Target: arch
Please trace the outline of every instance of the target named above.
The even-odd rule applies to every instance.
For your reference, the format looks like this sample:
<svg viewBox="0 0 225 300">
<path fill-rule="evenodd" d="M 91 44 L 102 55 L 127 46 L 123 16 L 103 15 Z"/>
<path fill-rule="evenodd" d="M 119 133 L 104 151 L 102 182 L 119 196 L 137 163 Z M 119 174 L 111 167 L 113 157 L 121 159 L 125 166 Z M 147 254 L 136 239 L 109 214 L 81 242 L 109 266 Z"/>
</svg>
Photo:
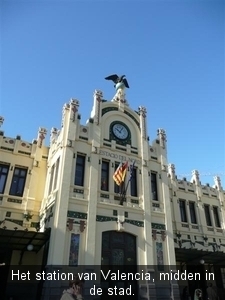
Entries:
<svg viewBox="0 0 225 300">
<path fill-rule="evenodd" d="M 123 280 L 118 274 L 128 274 L 133 274 L 137 273 L 137 236 L 127 232 L 121 232 L 112 230 L 102 232 L 101 262 L 101 268 L 104 274 L 108 274 L 110 269 L 110 274 L 117 274 L 116 280 L 111 280 L 111 275 L 105 280 L 102 275 L 101 281 L 103 289 L 103 293 L 106 297 L 110 288 L 114 291 L 115 286 L 117 289 L 121 288 L 125 290 L 130 288 L 132 285 L 132 295 L 128 296 L 130 300 L 137 299 L 137 281 L 131 279 L 127 280 Z M 119 290 L 117 290 L 117 294 L 114 294 L 115 298 L 111 299 L 120 299 L 119 294 Z"/>
</svg>

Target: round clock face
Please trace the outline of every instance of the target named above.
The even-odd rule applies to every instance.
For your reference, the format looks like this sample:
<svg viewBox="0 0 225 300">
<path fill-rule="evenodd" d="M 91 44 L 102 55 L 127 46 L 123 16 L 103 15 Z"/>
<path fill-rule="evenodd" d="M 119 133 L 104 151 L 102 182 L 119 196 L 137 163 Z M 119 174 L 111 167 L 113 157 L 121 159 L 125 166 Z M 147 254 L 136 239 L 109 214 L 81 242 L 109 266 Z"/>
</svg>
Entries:
<svg viewBox="0 0 225 300">
<path fill-rule="evenodd" d="M 118 139 L 122 139 L 123 140 L 127 138 L 128 136 L 128 131 L 126 127 L 124 125 L 117 123 L 118 124 L 114 124 L 112 129 L 113 133 Z"/>
</svg>

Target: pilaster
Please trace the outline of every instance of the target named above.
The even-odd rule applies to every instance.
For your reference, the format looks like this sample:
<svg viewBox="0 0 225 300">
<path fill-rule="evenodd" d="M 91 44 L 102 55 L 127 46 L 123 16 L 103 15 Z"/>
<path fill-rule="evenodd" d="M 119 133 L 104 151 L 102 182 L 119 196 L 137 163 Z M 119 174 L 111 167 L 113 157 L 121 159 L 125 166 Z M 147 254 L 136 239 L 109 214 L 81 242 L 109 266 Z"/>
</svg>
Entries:
<svg viewBox="0 0 225 300">
<path fill-rule="evenodd" d="M 165 130 L 161 129 L 158 129 L 158 136 L 160 144 L 160 151 L 161 167 L 161 171 L 162 169 L 161 175 L 162 193 L 164 202 L 165 218 L 166 231 L 167 231 L 166 235 L 166 240 L 165 240 L 167 248 L 167 254 L 168 252 L 167 259 L 168 265 L 172 266 L 176 266 L 175 250 L 173 238 L 173 226 L 171 217 L 172 215 L 171 211 L 170 196 L 169 190 L 168 183 L 167 171 L 170 170 L 169 171 L 174 179 L 175 171 L 172 167 L 171 165 L 169 169 L 168 168 L 167 157 L 167 139 Z"/>
<path fill-rule="evenodd" d="M 50 265 L 62 265 L 68 262 L 64 262 L 64 253 L 62 250 L 62 245 L 64 245 L 66 241 L 67 216 L 70 194 L 70 190 L 73 161 L 73 144 L 75 140 L 77 130 L 78 116 L 78 109 L 79 103 L 77 100 L 71 99 L 69 104 L 64 105 L 63 109 L 62 128 L 62 135 L 61 146 L 58 154 L 61 158 L 60 160 L 59 173 L 61 177 L 59 181 L 60 183 L 55 205 L 54 217 L 49 250 L 48 263 Z"/>
<path fill-rule="evenodd" d="M 98 184 L 99 162 L 98 155 L 95 151 L 91 153 L 91 157 L 90 157 L 92 164 L 91 162 L 90 171 L 90 177 L 89 186 L 92 188 L 89 188 L 88 203 L 88 220 L 86 230 L 86 234 L 85 255 L 85 260 L 84 262 L 85 266 L 91 266 L 95 265 L 95 255 L 96 233 L 96 223 L 98 192 L 98 188 L 99 184 Z"/>
</svg>

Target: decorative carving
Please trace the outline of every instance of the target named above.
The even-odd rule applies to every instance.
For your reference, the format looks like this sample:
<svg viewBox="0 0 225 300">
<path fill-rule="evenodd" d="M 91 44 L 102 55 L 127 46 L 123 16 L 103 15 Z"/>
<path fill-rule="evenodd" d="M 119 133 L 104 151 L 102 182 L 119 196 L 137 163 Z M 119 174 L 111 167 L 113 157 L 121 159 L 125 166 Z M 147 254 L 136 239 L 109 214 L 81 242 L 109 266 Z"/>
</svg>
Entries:
<svg viewBox="0 0 225 300">
<path fill-rule="evenodd" d="M 34 167 L 38 167 L 39 166 L 39 162 L 35 160 L 34 159 L 33 165 Z"/>
<path fill-rule="evenodd" d="M 175 180 L 175 165 L 173 164 L 168 164 L 168 172 L 173 180 L 174 178 Z"/>
<path fill-rule="evenodd" d="M 25 218 L 27 222 L 28 221 L 29 222 L 32 218 L 33 216 L 34 215 L 29 212 L 25 212 L 23 216 L 24 218 L 24 220 Z"/>
<path fill-rule="evenodd" d="M 86 227 L 84 226 L 86 225 L 85 221 L 81 220 L 80 221 L 80 232 L 82 233 Z"/>
<path fill-rule="evenodd" d="M 155 241 L 157 238 L 157 231 L 158 230 L 154 229 L 152 231 L 152 236 Z"/>
<path fill-rule="evenodd" d="M 126 95 L 125 92 L 124 88 L 118 88 L 118 89 L 115 95 L 112 100 L 114 102 L 122 103 L 123 104 L 127 104 L 127 102 L 125 98 Z"/>
<path fill-rule="evenodd" d="M 0 128 L 2 126 L 4 122 L 4 119 L 1 115 L 0 117 Z"/>
<path fill-rule="evenodd" d="M 69 218 L 68 221 L 68 227 L 69 231 L 72 231 L 73 229 L 73 219 Z"/>
<path fill-rule="evenodd" d="M 117 221 L 117 230 L 120 231 L 124 231 L 124 226 L 123 226 L 125 221 L 125 217 L 123 216 L 118 216 Z"/>
<path fill-rule="evenodd" d="M 162 171 L 167 172 L 168 170 L 168 169 L 167 165 L 162 165 Z"/>
<path fill-rule="evenodd" d="M 153 223 L 152 224 L 152 228 L 158 230 L 165 230 L 165 224 Z"/>
<path fill-rule="evenodd" d="M 159 128 L 157 131 L 157 134 L 159 138 L 160 144 L 160 145 L 164 150 L 166 147 L 166 141 L 167 143 L 166 133 L 164 129 Z"/>
<path fill-rule="evenodd" d="M 64 103 L 62 114 L 62 118 L 61 127 L 63 127 L 65 122 L 65 116 L 67 111 L 68 113 L 70 106 L 70 105 L 66 103 L 65 105 Z"/>
<path fill-rule="evenodd" d="M 192 173 L 192 177 L 191 182 L 197 184 L 195 185 L 200 185 L 199 172 L 197 170 L 193 170 Z"/>
<path fill-rule="evenodd" d="M 78 110 L 79 105 L 79 101 L 76 99 L 71 99 L 70 102 L 71 118 L 70 118 L 74 123 L 76 115 L 76 114 Z"/>
<path fill-rule="evenodd" d="M 72 147 L 72 140 L 68 139 L 67 141 L 67 145 L 68 147 Z"/>
<path fill-rule="evenodd" d="M 67 213 L 67 217 L 71 218 L 86 219 L 87 219 L 87 213 L 78 212 L 72 211 L 68 211 Z"/>
<path fill-rule="evenodd" d="M 51 129 L 50 140 L 50 144 L 53 144 L 58 134 L 58 132 L 57 128 L 53 128 Z"/>
<path fill-rule="evenodd" d="M 129 86 L 128 83 L 125 77 L 125 75 L 119 76 L 115 74 L 114 74 L 104 78 L 107 80 L 111 80 L 115 83 L 114 87 L 116 88 L 116 93 L 112 101 L 121 103 L 126 104 L 127 104 L 127 101 L 125 99 L 125 89 L 130 87 Z"/>
<path fill-rule="evenodd" d="M 47 130 L 45 128 L 41 128 L 40 126 L 38 133 L 38 137 L 37 142 L 39 148 L 41 148 L 43 143 L 43 139 L 44 140 L 47 133 Z"/>
<path fill-rule="evenodd" d="M 147 160 L 143 160 L 142 163 L 143 166 L 146 167 L 147 167 Z"/>
<path fill-rule="evenodd" d="M 112 75 L 111 75 L 105 78 L 107 80 L 111 80 L 115 83 L 114 88 L 115 86 L 117 90 L 118 89 L 118 85 L 123 86 L 127 88 L 129 88 L 129 86 L 126 77 L 125 79 L 126 75 L 123 75 L 119 77 L 118 75 L 114 74 Z"/>
<path fill-rule="evenodd" d="M 92 148 L 92 153 L 93 153 L 97 154 L 98 152 L 98 148 L 94 146 Z"/>
<path fill-rule="evenodd" d="M 222 190 L 221 180 L 219 176 L 214 176 L 214 180 L 216 189 L 220 191 Z"/>
<path fill-rule="evenodd" d="M 146 118 L 147 111 L 145 107 L 139 106 L 138 109 L 140 116 L 143 116 L 141 117 Z"/>
</svg>

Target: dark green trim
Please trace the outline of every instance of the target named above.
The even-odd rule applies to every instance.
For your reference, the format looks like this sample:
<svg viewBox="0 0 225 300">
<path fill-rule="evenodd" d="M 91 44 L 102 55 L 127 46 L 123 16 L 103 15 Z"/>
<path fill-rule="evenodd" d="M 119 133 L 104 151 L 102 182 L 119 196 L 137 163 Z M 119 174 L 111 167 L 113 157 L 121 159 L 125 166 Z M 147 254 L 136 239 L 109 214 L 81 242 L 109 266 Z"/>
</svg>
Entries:
<svg viewBox="0 0 225 300">
<path fill-rule="evenodd" d="M 96 217 L 96 221 L 102 222 L 113 221 L 117 221 L 117 218 L 116 217 L 112 217 L 104 216 L 97 215 Z"/>
<path fill-rule="evenodd" d="M 133 220 L 125 219 L 125 222 L 131 224 L 135 226 L 142 227 L 144 227 L 144 222 L 142 221 Z"/>
<path fill-rule="evenodd" d="M 87 219 L 87 213 L 78 212 L 72 211 L 68 211 L 67 213 L 67 217 L 71 218 L 86 219 Z"/>
<path fill-rule="evenodd" d="M 102 116 L 107 113 L 111 111 L 118 111 L 118 107 L 105 107 L 107 108 L 103 108 L 102 111 Z"/>
<path fill-rule="evenodd" d="M 150 224 L 152 225 L 152 229 L 165 230 L 166 230 L 165 224 L 154 223 Z"/>
<path fill-rule="evenodd" d="M 140 129 L 140 124 L 137 120 L 132 114 L 125 110 L 124 113 L 127 115 L 135 122 L 139 129 Z"/>
</svg>

